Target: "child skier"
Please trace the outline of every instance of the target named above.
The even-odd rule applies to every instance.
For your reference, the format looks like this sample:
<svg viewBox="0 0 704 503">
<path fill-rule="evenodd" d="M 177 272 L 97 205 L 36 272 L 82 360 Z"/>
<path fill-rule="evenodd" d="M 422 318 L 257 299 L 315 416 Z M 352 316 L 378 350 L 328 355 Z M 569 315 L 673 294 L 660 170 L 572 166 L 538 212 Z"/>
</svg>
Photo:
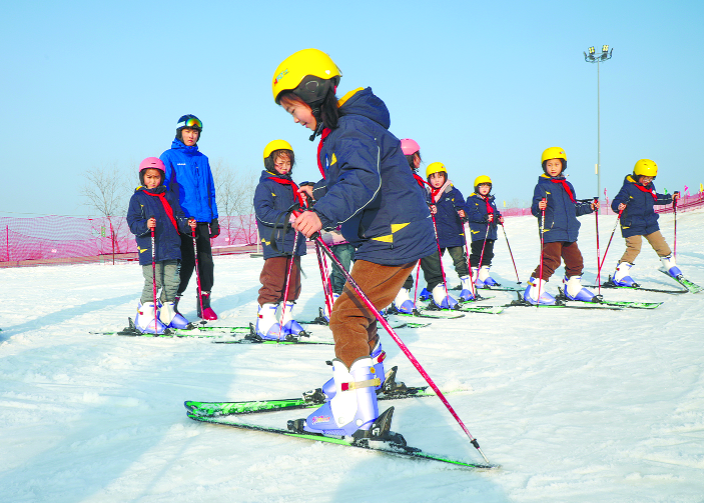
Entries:
<svg viewBox="0 0 704 503">
<path fill-rule="evenodd" d="M 440 162 L 432 162 L 426 169 L 426 174 L 430 203 L 430 209 L 436 228 L 438 244 L 441 253 L 422 259 L 422 265 L 425 261 L 424 274 L 428 283 L 427 289 L 432 295 L 433 301 L 436 307 L 454 307 L 447 304 L 447 290 L 446 281 L 440 260 L 446 248 L 453 260 L 455 270 L 462 283 L 461 300 L 468 301 L 474 298 L 471 286 L 465 247 L 466 242 L 464 230 L 465 209 L 465 201 L 463 195 L 448 179 L 446 166 Z M 434 270 L 431 276 L 434 280 L 429 279 L 428 272 Z"/>
<path fill-rule="evenodd" d="M 611 281 L 616 285 L 633 287 L 637 285 L 630 275 L 630 270 L 641 250 L 642 237 L 645 237 L 660 258 L 665 269 L 672 277 L 676 278 L 682 274 L 669 247 L 659 229 L 658 220 L 659 216 L 654 212 L 654 205 L 663 205 L 671 203 L 679 198 L 679 191 L 673 195 L 657 193 L 653 183 L 658 171 L 658 166 L 654 161 L 647 159 L 642 159 L 636 162 L 633 172 L 625 177 L 623 186 L 612 202 L 612 209 L 621 213 L 621 227 L 622 235 L 626 241 L 626 251 L 620 259 Z"/>
<path fill-rule="evenodd" d="M 178 270 L 178 262 L 181 257 L 179 230 L 187 234 L 196 224 L 194 219 L 187 220 L 179 204 L 177 197 L 163 185 L 165 168 L 163 162 L 155 157 L 148 157 L 141 162 L 139 168 L 140 185 L 135 191 L 130 200 L 126 219 L 131 232 L 135 234 L 139 255 L 139 259 L 145 281 L 135 320 L 135 326 L 140 332 L 162 334 L 168 328 L 186 329 L 189 322 L 175 310 L 174 302 L 179 283 Z M 156 272 L 156 287 L 161 288 L 160 303 L 154 308 L 154 285 L 153 266 Z M 152 230 L 154 235 L 155 250 L 152 250 Z M 155 320 L 155 310 L 158 318 Z"/>
<path fill-rule="evenodd" d="M 306 188 L 317 200 L 311 211 L 306 211 L 296 218 L 294 227 L 308 237 L 323 229 L 333 229 L 342 224 L 342 234 L 356 247 L 352 276 L 377 309 L 389 306 L 419 258 L 432 254 L 435 246 L 429 212 L 400 147 L 400 142 L 388 130 L 390 119 L 387 107 L 369 88 L 357 88 L 338 100 L 334 94 L 342 73 L 328 55 L 316 49 L 306 49 L 289 56 L 275 71 L 272 85 L 274 98 L 297 122 L 321 136 L 317 159 L 323 178 L 313 189 Z M 294 423 L 304 430 L 329 435 L 384 438 L 388 428 L 371 428 L 379 416 L 376 392 L 384 383 L 383 356 L 376 329 L 375 315 L 367 309 L 352 290 L 345 288 L 335 303 L 330 318 L 330 327 L 334 336 L 336 357 L 333 361 L 333 386 L 329 386 L 328 401 L 305 420 Z M 384 413 L 384 419 L 389 419 L 389 413 Z"/>
<path fill-rule="evenodd" d="M 423 270 L 428 287 L 421 292 L 421 299 L 432 297 L 431 292 L 435 286 L 440 285 L 437 291 L 437 299 L 433 298 L 432 302 L 438 308 L 453 308 L 457 305 L 457 301 L 447 293 L 440 266 L 438 250 L 436 246 L 432 254 L 421 259 L 420 266 Z M 406 158 L 415 180 L 428 204 L 430 203 L 428 187 L 428 182 L 421 177 L 417 173 L 421 163 L 420 147 L 416 141 L 411 139 L 400 140 L 402 150 Z M 412 272 L 395 298 L 392 307 L 400 313 L 411 314 L 416 310 L 415 299 L 410 297 L 414 282 Z"/>
<path fill-rule="evenodd" d="M 299 336 L 303 331 L 301 325 L 293 319 L 293 312 L 301 291 L 300 270 L 300 256 L 306 254 L 306 238 L 291 228 L 289 220 L 289 212 L 294 204 L 304 207 L 305 203 L 297 185 L 292 181 L 291 173 L 295 160 L 293 149 L 289 143 L 283 140 L 274 140 L 267 144 L 264 150 L 264 161 L 265 169 L 256 188 L 253 202 L 259 233 L 263 248 L 265 262 L 260 277 L 261 287 L 259 291 L 256 335 L 265 340 L 276 340 Z M 280 305 L 282 312 L 277 314 L 277 309 Z"/>
<path fill-rule="evenodd" d="M 170 149 L 164 152 L 160 157 L 166 168 L 164 183 L 168 189 L 178 194 L 180 205 L 187 216 L 195 218 L 198 223 L 196 230 L 196 239 L 198 254 L 198 268 L 201 290 L 197 305 L 198 317 L 208 320 L 217 320 L 217 315 L 210 306 L 210 295 L 214 280 L 214 267 L 210 239 L 217 237 L 220 233 L 213 177 L 207 157 L 198 150 L 197 143 L 201 137 L 203 124 L 196 116 L 189 114 L 181 117 L 177 123 L 176 136 Z M 195 267 L 196 261 L 192 235 L 181 235 L 181 249 L 180 282 L 176 298 L 176 307 L 187 287 Z"/>
<path fill-rule="evenodd" d="M 494 254 L 494 245 L 497 238 L 498 225 L 504 223 L 504 218 L 498 210 L 495 201 L 495 196 L 490 194 L 493 185 L 490 177 L 483 175 L 477 177 L 474 182 L 474 193 L 467 200 L 467 215 L 472 239 L 471 246 L 470 264 L 475 272 L 475 287 L 482 288 L 498 285 L 490 275 L 490 269 Z"/>
<path fill-rule="evenodd" d="M 541 252 L 541 264 L 534 270 L 524 294 L 524 299 L 532 304 L 552 305 L 556 303 L 556 298 L 545 291 L 545 284 L 559 266 L 561 257 L 565 263 L 564 293 L 569 300 L 594 301 L 595 295 L 581 285 L 581 277 L 583 270 L 583 258 L 578 246 L 577 241 L 580 224 L 576 217 L 595 211 L 599 206 L 598 201 L 577 202 L 574 187 L 567 181 L 564 175 L 567 165 L 566 153 L 558 147 L 550 147 L 543 152 L 541 160 L 544 174 L 540 176 L 534 191 L 532 210 L 533 215 L 537 217 L 543 245 Z"/>
</svg>

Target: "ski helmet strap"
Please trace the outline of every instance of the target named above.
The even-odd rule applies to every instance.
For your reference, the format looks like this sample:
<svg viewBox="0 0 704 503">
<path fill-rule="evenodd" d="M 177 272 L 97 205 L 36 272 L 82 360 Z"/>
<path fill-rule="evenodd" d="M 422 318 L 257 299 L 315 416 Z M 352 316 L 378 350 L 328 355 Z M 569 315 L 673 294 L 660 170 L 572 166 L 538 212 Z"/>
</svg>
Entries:
<svg viewBox="0 0 704 503">
<path fill-rule="evenodd" d="M 174 217 L 173 211 L 165 196 L 165 193 L 158 193 L 156 194 L 145 191 L 143 192 L 150 196 L 159 198 L 164 208 L 166 214 L 169 219 L 174 226 L 178 233 L 178 227 L 176 221 Z"/>
<path fill-rule="evenodd" d="M 324 180 L 326 178 L 325 174 L 325 170 L 320 159 L 322 148 L 325 140 L 329 134 L 333 131 L 329 128 L 324 128 L 322 131 L 320 140 L 317 151 L 317 161 L 319 170 Z"/>
<path fill-rule="evenodd" d="M 561 184 L 569 196 L 571 201 L 576 204 L 576 201 L 569 187 L 569 186 L 565 180 L 561 180 L 551 179 L 551 183 Z"/>
<path fill-rule="evenodd" d="M 635 186 L 639 190 L 646 193 L 650 193 L 655 201 L 657 201 L 657 196 L 655 192 L 655 190 L 649 190 L 638 183 L 636 183 Z"/>
</svg>

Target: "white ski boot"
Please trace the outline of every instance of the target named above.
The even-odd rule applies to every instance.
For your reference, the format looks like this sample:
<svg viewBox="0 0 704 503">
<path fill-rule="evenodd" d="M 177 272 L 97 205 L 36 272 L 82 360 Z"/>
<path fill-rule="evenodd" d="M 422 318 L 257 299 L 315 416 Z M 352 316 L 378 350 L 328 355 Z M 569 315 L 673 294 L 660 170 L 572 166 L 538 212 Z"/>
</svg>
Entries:
<svg viewBox="0 0 704 503">
<path fill-rule="evenodd" d="M 140 333 L 147 334 L 145 333 L 154 334 L 165 334 L 167 327 L 162 322 L 155 318 L 155 304 L 152 302 L 147 302 L 142 305 L 140 300 L 138 303 L 138 310 L 134 322 L 135 327 Z M 159 316 L 159 312 L 157 308 L 156 314 Z"/>
<path fill-rule="evenodd" d="M 384 387 L 386 376 L 383 363 L 386 357 L 386 353 L 383 350 L 381 342 L 378 341 L 373 350 L 370 356 L 375 373 L 380 379 L 380 384 L 375 389 L 376 392 Z M 329 401 L 335 396 L 336 392 L 334 378 L 331 378 L 323 385 L 321 390 L 324 395 L 324 400 Z M 397 387 L 396 382 L 392 386 Z M 399 386 L 403 386 L 402 382 Z M 394 380 L 395 378 L 395 371 L 394 373 Z M 311 394 L 315 392 L 308 392 Z"/>
<path fill-rule="evenodd" d="M 278 321 L 277 314 L 276 314 L 278 305 L 276 304 L 266 303 L 259 307 L 257 315 L 257 320 L 255 332 L 257 336 L 264 340 L 285 340 L 286 336 Z"/>
<path fill-rule="evenodd" d="M 410 290 L 405 288 L 401 288 L 398 293 L 392 304 L 396 310 L 400 313 L 407 314 L 411 314 L 415 311 L 416 307 L 413 300 L 410 297 Z"/>
<path fill-rule="evenodd" d="M 445 285 L 442 282 L 433 288 L 432 293 L 432 304 L 434 304 L 434 307 L 442 309 L 454 309 L 458 306 L 458 302 L 451 296 L 447 293 Z"/>
<path fill-rule="evenodd" d="M 459 296 L 461 301 L 470 301 L 476 299 L 472 291 L 472 288 L 470 276 L 464 276 L 460 278 L 462 285 L 462 289 Z"/>
<path fill-rule="evenodd" d="M 476 270 L 476 277 L 475 286 L 478 288 L 486 288 L 492 286 L 496 286 L 497 282 L 490 276 L 490 266 L 484 265 Z"/>
<path fill-rule="evenodd" d="M 357 358 L 348 371 L 344 363 L 338 359 L 333 359 L 333 377 L 335 392 L 334 397 L 308 416 L 303 427 L 306 431 L 338 436 L 352 436 L 359 430 L 368 430 L 379 416 L 376 393 L 375 388 L 381 385 L 381 380 L 376 373 L 371 357 Z"/>
<path fill-rule="evenodd" d="M 159 319 L 167 328 L 186 329 L 189 325 L 189 321 L 185 319 L 186 318 L 176 311 L 175 302 L 166 302 L 162 305 L 160 305 L 159 314 Z"/>
<path fill-rule="evenodd" d="M 537 280 L 531 277 L 528 283 L 528 286 L 524 292 L 524 299 L 530 303 L 536 305 L 536 304 L 545 305 L 555 305 L 556 301 L 555 297 L 545 291 L 547 281 L 543 280 Z M 540 290 L 540 294 L 538 294 L 538 290 Z"/>
<path fill-rule="evenodd" d="M 566 298 L 572 300 L 590 302 L 596 302 L 597 299 L 593 293 L 581 285 L 581 276 L 573 276 L 568 278 L 566 276 L 563 281 L 565 283 L 564 292 Z"/>
<path fill-rule="evenodd" d="M 630 270 L 633 266 L 633 264 L 626 262 L 622 262 L 618 264 L 616 269 L 612 277 L 612 282 L 618 286 L 633 287 L 638 286 L 630 275 Z"/>
<path fill-rule="evenodd" d="M 296 304 L 295 301 L 287 301 L 285 305 L 286 306 L 283 315 L 283 321 L 282 330 L 285 335 L 290 335 L 296 337 L 302 335 L 306 332 L 301 325 L 293 318 L 293 312 Z"/>
<path fill-rule="evenodd" d="M 677 278 L 682 276 L 682 272 L 676 264 L 674 256 L 672 254 L 665 257 L 661 257 L 661 261 L 665 269 L 673 278 Z"/>
</svg>

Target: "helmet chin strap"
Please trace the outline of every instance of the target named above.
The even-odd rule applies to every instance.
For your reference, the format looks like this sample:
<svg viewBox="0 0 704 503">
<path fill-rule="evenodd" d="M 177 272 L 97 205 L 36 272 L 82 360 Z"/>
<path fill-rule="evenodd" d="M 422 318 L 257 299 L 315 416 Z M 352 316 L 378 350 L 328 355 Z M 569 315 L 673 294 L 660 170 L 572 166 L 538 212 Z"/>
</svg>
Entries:
<svg viewBox="0 0 704 503">
<path fill-rule="evenodd" d="M 313 133 L 309 138 L 310 141 L 314 141 L 317 136 L 321 134 L 324 128 L 324 124 L 321 118 L 321 111 L 319 106 L 311 106 L 311 112 L 313 116 L 316 120 L 316 128 Z"/>
</svg>

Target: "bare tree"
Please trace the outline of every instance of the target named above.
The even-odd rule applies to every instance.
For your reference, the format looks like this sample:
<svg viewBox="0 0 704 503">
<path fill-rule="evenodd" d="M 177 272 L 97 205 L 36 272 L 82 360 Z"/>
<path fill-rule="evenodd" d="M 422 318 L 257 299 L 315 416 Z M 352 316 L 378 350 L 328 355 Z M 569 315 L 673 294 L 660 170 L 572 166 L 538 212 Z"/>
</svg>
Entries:
<svg viewBox="0 0 704 503">
<path fill-rule="evenodd" d="M 107 226 L 102 225 L 99 234 L 104 237 L 108 237 L 108 233 L 105 227 L 109 227 L 110 249 L 120 253 L 120 242 L 119 237 L 126 226 L 125 218 L 127 211 L 131 185 L 130 181 L 135 177 L 129 177 L 115 164 L 90 168 L 83 176 L 84 181 L 79 193 L 87 200 L 83 203 L 106 219 Z M 101 253 L 109 251 L 101 249 Z"/>
<path fill-rule="evenodd" d="M 251 239 L 253 222 L 250 216 L 253 212 L 252 203 L 255 187 L 255 175 L 248 173 L 234 172 L 223 160 L 218 160 L 212 168 L 221 226 L 226 232 L 229 243 L 234 243 L 240 238 L 248 243 Z"/>
</svg>

